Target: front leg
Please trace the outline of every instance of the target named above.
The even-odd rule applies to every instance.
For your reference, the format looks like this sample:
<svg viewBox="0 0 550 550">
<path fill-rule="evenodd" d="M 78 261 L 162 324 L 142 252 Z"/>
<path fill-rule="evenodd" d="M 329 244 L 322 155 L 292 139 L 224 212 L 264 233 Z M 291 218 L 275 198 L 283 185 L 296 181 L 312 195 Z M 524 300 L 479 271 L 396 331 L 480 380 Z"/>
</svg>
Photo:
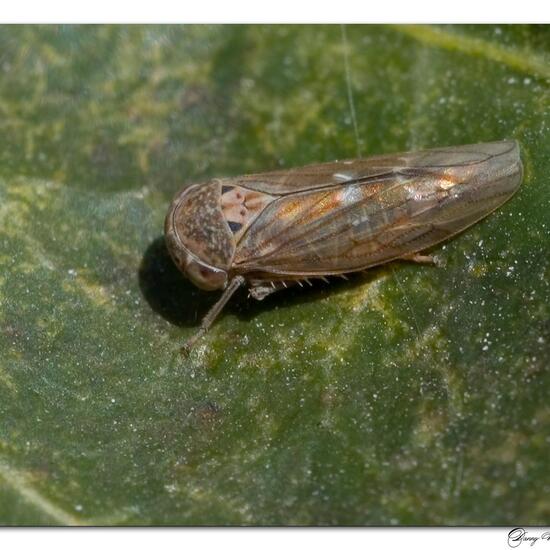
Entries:
<svg viewBox="0 0 550 550">
<path fill-rule="evenodd" d="M 192 347 L 208 330 L 225 305 L 238 288 L 244 285 L 246 281 L 242 276 L 238 275 L 231 279 L 220 298 L 208 312 L 202 320 L 199 330 L 185 342 L 181 349 L 181 353 L 186 356 L 188 356 Z"/>
</svg>

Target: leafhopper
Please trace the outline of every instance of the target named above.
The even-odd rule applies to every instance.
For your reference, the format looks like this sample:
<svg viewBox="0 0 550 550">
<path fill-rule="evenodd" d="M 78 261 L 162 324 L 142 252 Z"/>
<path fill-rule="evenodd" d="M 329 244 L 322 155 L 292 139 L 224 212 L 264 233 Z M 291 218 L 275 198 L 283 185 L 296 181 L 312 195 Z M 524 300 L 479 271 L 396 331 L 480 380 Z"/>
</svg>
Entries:
<svg viewBox="0 0 550 550">
<path fill-rule="evenodd" d="M 355 272 L 398 259 L 429 260 L 421 251 L 452 237 L 483 218 L 510 198 L 520 185 L 523 171 L 517 141 L 500 141 L 317 164 L 286 170 L 219 179 L 187 186 L 174 197 L 165 220 L 165 235 L 168 249 L 176 265 L 197 287 L 207 290 L 223 290 L 221 297 L 203 319 L 199 331 L 185 344 L 187 350 L 204 334 L 236 290 L 246 284 L 252 297 L 259 300 L 280 289 L 312 279 Z"/>
</svg>

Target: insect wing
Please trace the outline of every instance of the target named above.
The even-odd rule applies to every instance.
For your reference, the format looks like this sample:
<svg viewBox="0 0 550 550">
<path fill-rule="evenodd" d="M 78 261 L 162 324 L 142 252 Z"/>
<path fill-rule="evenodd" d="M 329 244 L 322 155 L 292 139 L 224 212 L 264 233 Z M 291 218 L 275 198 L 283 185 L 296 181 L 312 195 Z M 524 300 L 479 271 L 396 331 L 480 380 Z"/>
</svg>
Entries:
<svg viewBox="0 0 550 550">
<path fill-rule="evenodd" d="M 241 185 L 250 189 L 275 195 L 284 195 L 331 187 L 335 185 L 372 182 L 377 179 L 389 178 L 399 171 L 419 169 L 436 171 L 459 166 L 476 166 L 493 158 L 509 154 L 517 156 L 520 149 L 515 141 L 495 142 L 433 149 L 422 151 L 373 156 L 363 159 L 346 160 L 317 164 L 277 171 L 254 174 L 231 178 L 231 183 Z"/>
<path fill-rule="evenodd" d="M 269 274 L 308 275 L 340 273 L 362 269 L 414 253 L 446 239 L 479 220 L 508 199 L 519 186 L 522 172 L 517 143 L 513 142 L 492 143 L 386 156 L 357 161 L 332 163 L 304 168 L 309 179 L 306 187 L 297 170 L 245 177 L 240 179 L 240 184 L 258 190 L 271 189 L 272 194 L 281 193 L 280 197 L 268 205 L 258 217 L 238 244 L 233 261 L 233 268 L 240 273 L 253 272 Z M 297 189 L 291 191 L 295 181 Z"/>
</svg>

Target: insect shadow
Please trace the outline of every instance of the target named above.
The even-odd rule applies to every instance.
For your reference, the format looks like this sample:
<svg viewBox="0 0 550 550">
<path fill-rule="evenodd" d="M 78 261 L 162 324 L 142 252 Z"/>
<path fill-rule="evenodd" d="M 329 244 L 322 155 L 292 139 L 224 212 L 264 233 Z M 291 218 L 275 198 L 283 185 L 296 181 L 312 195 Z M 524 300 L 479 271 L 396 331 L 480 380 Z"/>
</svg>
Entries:
<svg viewBox="0 0 550 550">
<path fill-rule="evenodd" d="M 144 254 L 139 269 L 138 276 L 140 289 L 144 297 L 152 309 L 170 323 L 179 326 L 195 326 L 216 300 L 217 293 L 212 294 L 201 291 L 184 277 L 174 264 L 170 256 L 165 243 L 164 237 L 158 237 L 149 245 Z"/>
<path fill-rule="evenodd" d="M 152 309 L 171 324 L 188 327 L 197 326 L 202 318 L 219 297 L 219 293 L 202 291 L 189 282 L 176 267 L 169 254 L 163 237 L 159 237 L 152 242 L 145 251 L 138 273 L 139 283 L 142 294 Z M 226 307 L 226 312 L 234 314 L 243 320 L 249 320 L 262 312 L 277 308 L 285 308 L 312 301 L 334 294 L 347 291 L 358 286 L 368 284 L 383 275 L 388 268 L 384 266 L 369 269 L 366 273 L 350 275 L 348 281 L 332 277 L 329 284 L 319 280 L 313 282 L 312 288 L 305 284 L 302 289 L 298 284 L 280 291 L 262 301 L 258 301 L 247 297 L 247 290 L 242 289 Z"/>
</svg>

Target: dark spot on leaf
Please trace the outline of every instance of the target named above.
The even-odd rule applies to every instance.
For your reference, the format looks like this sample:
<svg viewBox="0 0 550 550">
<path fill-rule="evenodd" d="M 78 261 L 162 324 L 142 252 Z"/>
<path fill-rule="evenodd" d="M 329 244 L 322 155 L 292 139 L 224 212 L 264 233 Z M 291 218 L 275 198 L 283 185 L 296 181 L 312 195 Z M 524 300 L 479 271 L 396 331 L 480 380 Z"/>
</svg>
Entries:
<svg viewBox="0 0 550 550">
<path fill-rule="evenodd" d="M 212 402 L 206 402 L 199 405 L 194 411 L 193 415 L 198 424 L 204 426 L 210 425 L 219 418 L 221 413 L 221 409 L 216 403 Z"/>
</svg>

